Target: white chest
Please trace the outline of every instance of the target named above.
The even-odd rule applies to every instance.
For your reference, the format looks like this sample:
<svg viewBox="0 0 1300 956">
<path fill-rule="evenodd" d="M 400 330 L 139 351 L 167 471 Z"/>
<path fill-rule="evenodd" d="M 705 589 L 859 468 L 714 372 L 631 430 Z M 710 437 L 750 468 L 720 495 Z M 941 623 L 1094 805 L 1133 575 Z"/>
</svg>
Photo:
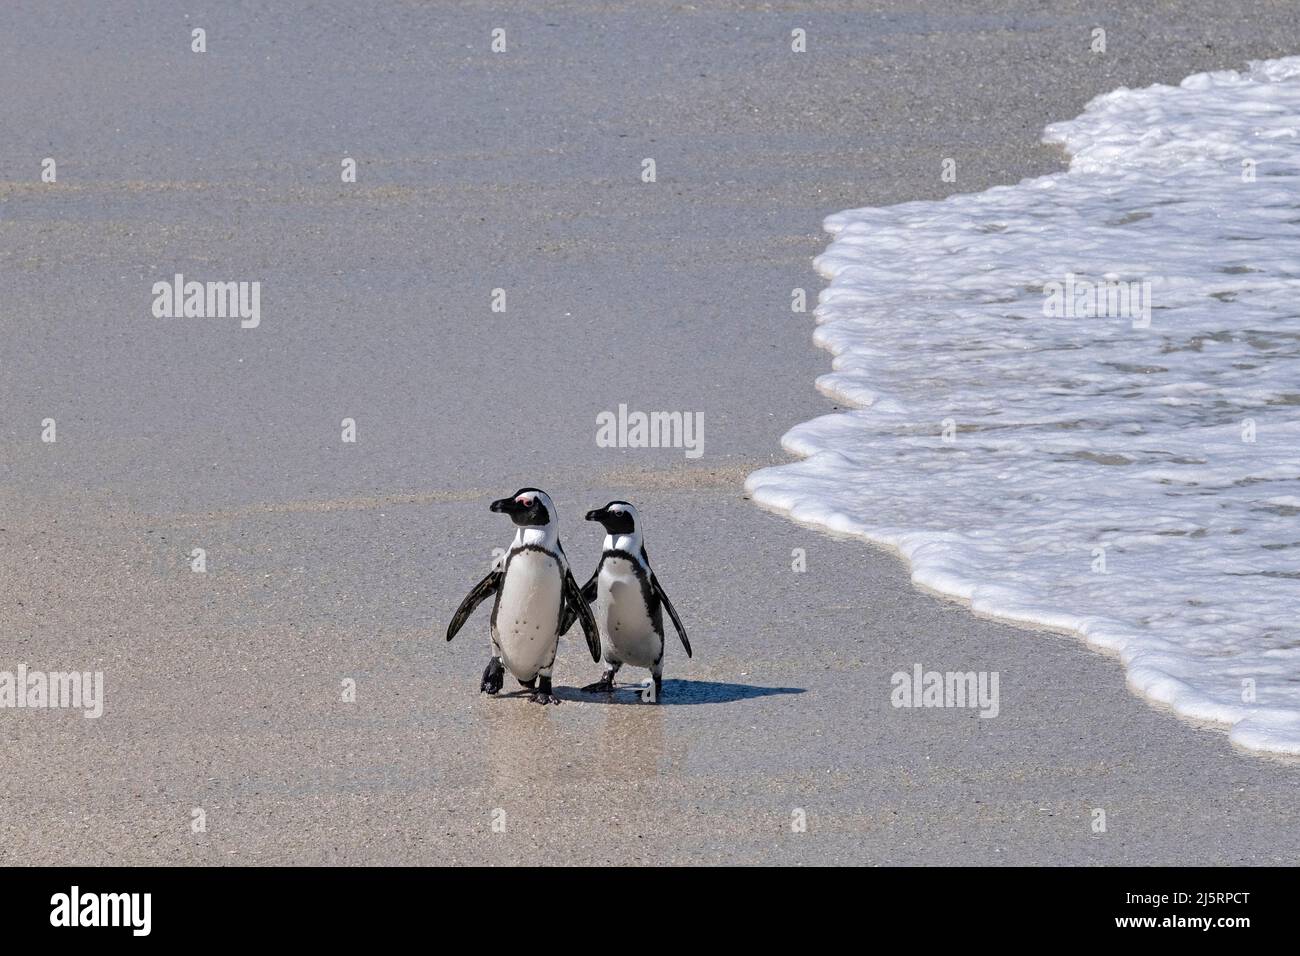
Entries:
<svg viewBox="0 0 1300 956">
<path fill-rule="evenodd" d="M 642 585 L 632 561 L 618 557 L 609 557 L 604 560 L 598 580 L 596 616 L 602 639 L 613 647 L 616 657 L 623 662 L 640 666 L 648 666 L 661 655 L 662 640 L 647 609 Z"/>
<path fill-rule="evenodd" d="M 529 549 L 520 551 L 511 556 L 502 585 L 495 621 L 495 637 L 504 661 L 511 672 L 526 679 L 553 660 L 562 598 L 562 572 L 558 561 L 546 552 Z"/>
</svg>

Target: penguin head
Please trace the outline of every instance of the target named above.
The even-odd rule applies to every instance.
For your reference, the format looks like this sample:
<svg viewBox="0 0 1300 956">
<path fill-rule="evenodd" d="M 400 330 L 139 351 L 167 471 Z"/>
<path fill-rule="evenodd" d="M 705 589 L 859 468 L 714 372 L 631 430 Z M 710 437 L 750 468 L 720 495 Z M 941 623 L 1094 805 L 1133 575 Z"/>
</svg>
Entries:
<svg viewBox="0 0 1300 956">
<path fill-rule="evenodd" d="M 489 507 L 492 512 L 509 514 L 515 525 L 539 527 L 549 525 L 554 519 L 556 512 L 553 504 L 547 493 L 535 488 L 522 488 L 509 497 L 493 501 Z"/>
<path fill-rule="evenodd" d="M 586 520 L 599 522 L 609 535 L 631 535 L 637 530 L 638 515 L 634 506 L 626 501 L 612 501 L 602 508 L 589 511 L 586 515 Z"/>
</svg>

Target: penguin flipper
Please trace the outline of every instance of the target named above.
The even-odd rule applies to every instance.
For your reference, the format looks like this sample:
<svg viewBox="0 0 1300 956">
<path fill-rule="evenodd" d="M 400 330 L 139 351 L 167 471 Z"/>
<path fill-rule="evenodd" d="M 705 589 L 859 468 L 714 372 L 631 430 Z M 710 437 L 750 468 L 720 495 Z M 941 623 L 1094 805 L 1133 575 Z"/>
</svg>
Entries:
<svg viewBox="0 0 1300 956">
<path fill-rule="evenodd" d="M 687 654 L 688 658 L 693 656 L 691 646 L 685 630 L 677 613 L 661 584 L 650 567 L 647 551 L 643 545 L 641 549 L 641 558 L 648 576 L 651 589 L 667 610 Z"/>
<path fill-rule="evenodd" d="M 500 586 L 504 573 L 495 568 L 474 587 L 463 600 L 455 613 L 447 631 L 446 640 L 451 641 L 478 606 L 488 597 L 496 593 Z"/>
<path fill-rule="evenodd" d="M 589 605 L 597 599 L 597 583 L 599 571 L 593 573 L 592 577 L 581 589 L 582 598 Z M 566 600 L 566 604 L 559 631 L 561 635 L 567 634 L 577 617 L 576 608 L 571 607 Z"/>
<path fill-rule="evenodd" d="M 692 649 L 685 629 L 676 611 L 656 576 L 651 571 L 650 576 L 651 587 L 668 613 L 683 645 L 688 657 L 692 657 Z"/>
<path fill-rule="evenodd" d="M 570 570 L 566 566 L 564 575 L 563 588 L 565 600 L 565 607 L 561 616 L 561 626 L 567 620 L 570 613 L 575 612 L 583 630 L 593 661 L 599 662 L 601 658 L 600 638 L 596 622 L 582 591 L 578 586 Z"/>
</svg>

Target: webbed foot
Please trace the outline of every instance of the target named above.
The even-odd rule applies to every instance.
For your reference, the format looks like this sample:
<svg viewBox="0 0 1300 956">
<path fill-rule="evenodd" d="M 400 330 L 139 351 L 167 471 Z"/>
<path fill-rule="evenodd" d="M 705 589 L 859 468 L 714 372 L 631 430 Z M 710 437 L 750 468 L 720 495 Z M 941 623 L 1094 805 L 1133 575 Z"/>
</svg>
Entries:
<svg viewBox="0 0 1300 956">
<path fill-rule="evenodd" d="M 504 667 L 502 662 L 499 658 L 493 657 L 485 669 L 482 676 L 480 691 L 491 695 L 497 694 L 502 689 L 504 678 Z"/>
</svg>

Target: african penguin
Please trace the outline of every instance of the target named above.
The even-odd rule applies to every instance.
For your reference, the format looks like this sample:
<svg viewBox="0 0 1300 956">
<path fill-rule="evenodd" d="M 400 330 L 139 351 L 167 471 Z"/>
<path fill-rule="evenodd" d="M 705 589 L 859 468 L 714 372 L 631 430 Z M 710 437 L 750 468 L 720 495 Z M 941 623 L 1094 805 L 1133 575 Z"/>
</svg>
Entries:
<svg viewBox="0 0 1300 956">
<path fill-rule="evenodd" d="M 662 611 L 666 608 L 689 658 L 692 653 L 688 637 L 679 617 L 650 566 L 642 538 L 638 513 L 634 506 L 624 501 L 612 501 L 603 508 L 587 512 L 586 520 L 599 522 L 606 530 L 601 559 L 596 571 L 581 591 L 583 599 L 591 603 L 595 613 L 605 665 L 601 680 L 582 689 L 589 692 L 612 692 L 615 675 L 623 664 L 649 668 L 654 680 L 654 702 L 658 702 L 661 694 L 665 635 Z"/>
<path fill-rule="evenodd" d="M 466 595 L 448 627 L 447 640 L 451 640 L 482 601 L 495 594 L 490 627 L 492 656 L 482 676 L 481 691 L 493 695 L 500 691 L 507 668 L 523 687 L 535 690 L 530 699 L 537 704 L 561 703 L 552 692 L 551 676 L 560 634 L 569 629 L 575 616 L 581 623 L 594 662 L 600 659 L 599 636 L 590 609 L 582 598 L 559 540 L 556 510 L 549 496 L 536 488 L 522 488 L 512 496 L 492 502 L 490 511 L 509 515 L 518 529 L 510 549 L 494 563 L 491 572 Z"/>
</svg>

